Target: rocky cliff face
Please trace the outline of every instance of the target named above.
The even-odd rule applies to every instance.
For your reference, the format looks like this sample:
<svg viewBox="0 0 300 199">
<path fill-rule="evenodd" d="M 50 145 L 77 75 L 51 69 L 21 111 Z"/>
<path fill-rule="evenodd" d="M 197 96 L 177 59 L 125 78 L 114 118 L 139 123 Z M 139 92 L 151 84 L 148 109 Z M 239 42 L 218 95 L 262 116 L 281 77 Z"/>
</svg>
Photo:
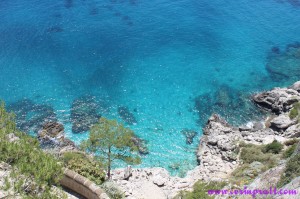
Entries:
<svg viewBox="0 0 300 199">
<path fill-rule="evenodd" d="M 300 127 L 296 119 L 290 119 L 288 113 L 296 102 L 300 102 L 300 82 L 297 82 L 289 88 L 274 88 L 273 90 L 260 93 L 253 96 L 253 100 L 257 105 L 273 114 L 264 120 L 260 121 L 250 122 L 244 126 L 234 127 L 229 124 L 218 115 L 212 115 L 203 130 L 203 135 L 201 138 L 197 152 L 197 158 L 200 165 L 188 172 L 186 178 L 173 177 L 163 168 L 130 169 L 130 173 L 121 169 L 114 170 L 112 177 L 113 181 L 118 184 L 125 193 L 127 198 L 154 198 L 161 199 L 174 197 L 180 190 L 190 190 L 195 182 L 199 180 L 209 181 L 213 180 L 218 181 L 226 180 L 234 170 L 240 164 L 239 157 L 239 144 L 241 141 L 258 145 L 271 143 L 275 139 L 280 142 L 284 142 L 289 139 L 299 137 L 300 133 Z M 270 185 L 275 185 L 284 169 L 285 164 L 283 163 L 274 168 L 267 171 L 261 175 L 249 186 L 253 188 L 266 187 Z M 272 174 L 272 178 L 266 177 Z"/>
</svg>

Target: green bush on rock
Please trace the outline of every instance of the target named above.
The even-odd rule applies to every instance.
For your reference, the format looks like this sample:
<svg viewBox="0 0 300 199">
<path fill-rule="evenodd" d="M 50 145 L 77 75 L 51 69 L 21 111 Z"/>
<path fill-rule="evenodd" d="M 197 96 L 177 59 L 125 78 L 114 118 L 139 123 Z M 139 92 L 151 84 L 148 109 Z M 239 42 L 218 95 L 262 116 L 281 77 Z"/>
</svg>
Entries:
<svg viewBox="0 0 300 199">
<path fill-rule="evenodd" d="M 263 152 L 266 153 L 268 153 L 279 154 L 283 148 L 283 145 L 279 142 L 276 140 L 275 139 L 272 143 L 268 144 L 263 148 Z"/>
<path fill-rule="evenodd" d="M 255 161 L 261 162 L 263 163 L 267 163 L 271 165 L 275 164 L 274 163 L 274 158 L 272 154 L 270 153 L 264 153 L 263 150 L 264 146 L 259 146 L 251 144 L 246 144 L 242 149 L 240 155 L 240 159 L 243 160 L 244 163 L 248 163 L 249 164 Z"/>
<path fill-rule="evenodd" d="M 297 146 L 297 144 L 294 144 L 290 146 L 283 152 L 283 158 L 287 158 L 291 157 L 295 150 Z"/>
<path fill-rule="evenodd" d="M 293 119 L 297 117 L 299 118 L 300 104 L 300 102 L 295 103 L 293 104 L 293 108 L 290 110 L 289 115 L 290 119 Z"/>
</svg>

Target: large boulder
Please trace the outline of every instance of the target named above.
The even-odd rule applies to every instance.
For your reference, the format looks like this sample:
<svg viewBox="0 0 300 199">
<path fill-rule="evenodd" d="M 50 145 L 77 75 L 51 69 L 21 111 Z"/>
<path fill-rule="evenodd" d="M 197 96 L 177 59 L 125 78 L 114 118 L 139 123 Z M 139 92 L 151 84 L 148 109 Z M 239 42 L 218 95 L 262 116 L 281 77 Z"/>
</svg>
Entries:
<svg viewBox="0 0 300 199">
<path fill-rule="evenodd" d="M 285 114 L 281 114 L 270 121 L 271 126 L 269 127 L 276 131 L 282 131 L 286 129 L 291 126 L 297 122 L 296 120 L 291 120 L 288 115 Z"/>
<path fill-rule="evenodd" d="M 287 138 L 296 138 L 300 137 L 300 124 L 296 124 L 294 125 L 293 125 L 289 127 L 283 132 L 283 136 Z"/>
<path fill-rule="evenodd" d="M 40 143 L 43 148 L 57 148 L 59 149 L 66 148 L 66 147 L 70 149 L 71 150 L 75 149 L 76 147 L 74 142 L 67 138 L 65 138 L 64 127 L 63 125 L 57 122 L 46 122 L 39 131 L 37 137 Z"/>
<path fill-rule="evenodd" d="M 280 114 L 284 112 L 288 112 L 292 107 L 292 105 L 296 102 L 300 101 L 300 96 L 298 92 L 292 89 L 282 88 L 274 88 L 273 90 L 260 93 L 256 94 L 253 96 L 253 100 L 256 104 L 265 109 L 269 111 L 272 111 L 273 113 Z"/>
</svg>

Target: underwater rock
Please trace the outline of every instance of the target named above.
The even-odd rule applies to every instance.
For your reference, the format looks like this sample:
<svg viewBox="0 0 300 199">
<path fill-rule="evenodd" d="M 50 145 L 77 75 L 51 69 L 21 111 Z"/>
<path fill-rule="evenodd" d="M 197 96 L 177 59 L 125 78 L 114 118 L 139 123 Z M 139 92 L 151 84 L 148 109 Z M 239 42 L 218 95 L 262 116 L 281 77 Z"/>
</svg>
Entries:
<svg viewBox="0 0 300 199">
<path fill-rule="evenodd" d="M 193 142 L 194 137 L 197 135 L 197 132 L 189 129 L 184 129 L 180 132 L 186 137 L 186 144 L 192 144 Z"/>
<path fill-rule="evenodd" d="M 21 129 L 23 131 L 27 133 L 31 131 L 37 133 L 44 123 L 50 121 L 56 121 L 56 115 L 53 108 L 51 106 L 43 104 L 36 104 L 32 101 L 27 99 L 24 99 L 11 104 L 8 106 L 8 110 L 14 112 L 16 115 L 16 119 L 17 127 Z"/>
<path fill-rule="evenodd" d="M 90 96 L 83 96 L 73 101 L 71 111 L 71 115 L 72 129 L 73 133 L 81 133 L 89 130 L 92 125 L 96 123 L 101 116 L 98 112 L 99 107 L 94 97 Z"/>
<path fill-rule="evenodd" d="M 149 151 L 146 145 L 146 143 L 143 139 L 139 138 L 136 136 L 132 137 L 131 139 L 133 142 L 138 148 L 139 153 L 142 155 L 150 154 L 149 153 Z"/>
<path fill-rule="evenodd" d="M 124 106 L 120 106 L 119 108 L 118 106 L 118 113 L 119 115 L 127 124 L 132 125 L 137 123 L 137 121 L 133 113 L 130 112 L 128 108 Z"/>
<path fill-rule="evenodd" d="M 53 26 L 49 28 L 48 27 L 47 32 L 52 33 L 56 33 L 63 32 L 63 28 L 62 28 L 59 26 Z"/>
<path fill-rule="evenodd" d="M 300 75 L 300 45 L 298 42 L 294 42 L 296 43 L 288 44 L 286 47 L 285 51 L 281 52 L 279 51 L 281 50 L 274 51 L 274 49 L 271 49 L 271 52 L 267 59 L 266 68 L 267 70 L 270 74 L 271 78 L 275 81 L 284 81 L 286 82 L 287 80 L 292 81 L 297 81 Z"/>
</svg>

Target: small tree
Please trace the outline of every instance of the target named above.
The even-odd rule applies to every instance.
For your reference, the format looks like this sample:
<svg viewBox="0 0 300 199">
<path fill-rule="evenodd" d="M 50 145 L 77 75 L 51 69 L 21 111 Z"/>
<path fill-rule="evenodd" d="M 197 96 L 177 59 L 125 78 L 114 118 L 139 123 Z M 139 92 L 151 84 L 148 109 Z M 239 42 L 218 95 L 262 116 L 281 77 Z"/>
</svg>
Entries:
<svg viewBox="0 0 300 199">
<path fill-rule="evenodd" d="M 132 140 L 132 138 L 134 135 L 133 131 L 125 127 L 121 124 L 114 120 L 109 120 L 104 117 L 100 118 L 98 123 L 93 126 L 90 130 L 90 135 L 88 139 L 82 143 L 82 147 L 88 151 L 95 153 L 99 158 L 103 159 L 107 166 L 107 175 L 109 179 L 111 175 L 111 170 L 112 162 L 118 159 L 123 161 L 129 164 L 139 164 L 141 161 L 138 155 L 134 154 L 139 150 Z"/>
</svg>

